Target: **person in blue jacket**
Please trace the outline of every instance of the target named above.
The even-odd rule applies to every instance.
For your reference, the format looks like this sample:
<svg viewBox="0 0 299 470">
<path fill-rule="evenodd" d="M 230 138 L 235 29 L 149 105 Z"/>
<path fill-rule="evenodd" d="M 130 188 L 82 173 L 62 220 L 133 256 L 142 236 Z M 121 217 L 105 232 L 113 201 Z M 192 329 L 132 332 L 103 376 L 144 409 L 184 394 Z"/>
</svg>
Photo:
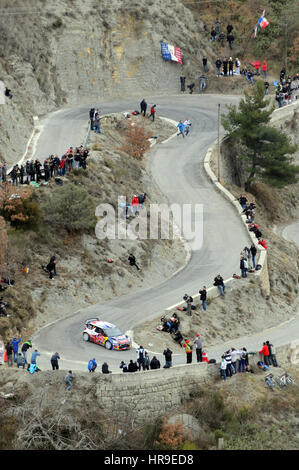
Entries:
<svg viewBox="0 0 299 470">
<path fill-rule="evenodd" d="M 95 358 L 94 358 L 90 360 L 88 364 L 88 368 L 89 372 L 93 372 L 95 371 L 97 367 L 97 362 L 96 364 Z"/>
<path fill-rule="evenodd" d="M 177 136 L 182 135 L 184 139 L 184 132 L 185 126 L 183 122 L 181 121 L 183 120 L 180 120 L 177 126 L 180 132 L 177 135 Z"/>
<path fill-rule="evenodd" d="M 14 337 L 12 340 L 13 352 L 13 361 L 16 362 L 18 355 L 18 346 L 22 339 L 21 336 L 18 340 Z"/>
</svg>

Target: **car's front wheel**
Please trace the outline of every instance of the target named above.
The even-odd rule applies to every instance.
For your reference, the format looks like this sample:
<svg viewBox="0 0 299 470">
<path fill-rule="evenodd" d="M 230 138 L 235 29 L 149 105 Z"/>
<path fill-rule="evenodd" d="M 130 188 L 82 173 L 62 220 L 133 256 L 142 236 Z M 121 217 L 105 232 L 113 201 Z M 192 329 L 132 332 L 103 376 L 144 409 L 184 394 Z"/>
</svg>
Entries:
<svg viewBox="0 0 299 470">
<path fill-rule="evenodd" d="M 112 343 L 110 341 L 106 341 L 105 346 L 106 349 L 111 350 L 112 348 Z"/>
<path fill-rule="evenodd" d="M 87 342 L 89 341 L 89 337 L 88 333 L 83 333 L 83 340 Z"/>
</svg>

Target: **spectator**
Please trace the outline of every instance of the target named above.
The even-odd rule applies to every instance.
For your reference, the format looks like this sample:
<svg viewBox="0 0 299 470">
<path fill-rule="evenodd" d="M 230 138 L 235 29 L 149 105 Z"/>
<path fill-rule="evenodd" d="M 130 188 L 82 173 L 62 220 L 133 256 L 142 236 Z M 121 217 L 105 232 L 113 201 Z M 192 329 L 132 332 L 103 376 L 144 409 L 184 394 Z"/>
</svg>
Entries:
<svg viewBox="0 0 299 470">
<path fill-rule="evenodd" d="M 255 63 L 255 70 L 257 75 L 259 75 L 260 66 L 260 62 L 258 59 Z"/>
<path fill-rule="evenodd" d="M 182 345 L 183 337 L 180 331 L 177 331 L 174 336 L 173 338 L 175 342 L 178 342 L 176 343 L 180 344 L 181 347 L 183 347 Z"/>
<path fill-rule="evenodd" d="M 6 182 L 7 174 L 7 162 L 4 162 L 2 165 L 1 171 L 2 175 L 2 182 Z"/>
<path fill-rule="evenodd" d="M 131 266 L 136 266 L 137 270 L 140 270 L 139 266 L 136 264 L 136 260 L 135 256 L 131 253 L 128 258 L 129 261 Z"/>
<path fill-rule="evenodd" d="M 216 39 L 217 33 L 214 27 L 211 31 L 211 40 L 212 42 L 216 42 Z"/>
<path fill-rule="evenodd" d="M 8 341 L 5 347 L 6 352 L 7 356 L 7 361 L 8 367 L 13 367 L 13 348 L 12 343 Z"/>
<path fill-rule="evenodd" d="M 53 256 L 51 256 L 49 263 L 52 263 L 54 265 L 53 270 L 54 275 L 57 276 L 56 267 L 57 261 L 55 253 Z"/>
<path fill-rule="evenodd" d="M 187 315 L 191 316 L 192 314 L 192 304 L 193 300 L 192 296 L 190 296 L 187 294 L 185 294 L 183 298 L 187 304 Z"/>
<path fill-rule="evenodd" d="M 205 73 L 208 73 L 207 59 L 208 58 L 204 56 L 202 60 L 203 65 L 203 69 Z"/>
<path fill-rule="evenodd" d="M 264 82 L 265 88 L 265 95 L 268 95 L 269 93 L 269 82 L 267 81 Z"/>
<path fill-rule="evenodd" d="M 199 84 L 200 92 L 202 92 L 206 89 L 208 77 L 204 75 L 201 75 L 199 78 Z"/>
<path fill-rule="evenodd" d="M 242 372 L 245 372 L 246 358 L 246 352 L 244 350 L 240 350 L 239 352 L 238 350 L 238 372 L 240 373 L 242 368 Z"/>
<path fill-rule="evenodd" d="M 240 265 L 241 273 L 242 278 L 246 278 L 247 276 L 248 265 L 247 260 L 246 258 L 242 257 L 240 261 Z"/>
<path fill-rule="evenodd" d="M 229 68 L 229 76 L 232 75 L 233 77 L 233 68 L 234 62 L 232 58 L 233 57 L 230 57 L 228 62 Z"/>
<path fill-rule="evenodd" d="M 179 131 L 179 135 L 178 133 L 177 136 L 182 135 L 183 139 L 184 137 L 184 129 L 185 127 L 182 121 L 183 120 L 180 120 L 177 126 L 180 132 Z"/>
<path fill-rule="evenodd" d="M 168 368 L 172 367 L 172 352 L 168 347 L 165 351 L 164 349 L 163 355 L 165 356 L 165 363 L 164 368 Z"/>
<path fill-rule="evenodd" d="M 250 250 L 252 258 L 252 263 L 254 270 L 256 266 L 256 264 L 255 259 L 257 251 L 257 250 L 254 244 L 252 244 L 250 248 Z"/>
<path fill-rule="evenodd" d="M 93 359 L 91 359 L 88 363 L 88 368 L 89 372 L 95 372 L 95 371 L 97 367 L 97 363 L 94 357 Z"/>
<path fill-rule="evenodd" d="M 172 333 L 173 331 L 176 332 L 178 331 L 180 324 L 180 319 L 176 312 L 175 312 L 171 318 L 171 328 L 170 332 Z"/>
<path fill-rule="evenodd" d="M 67 390 L 70 390 L 72 388 L 72 384 L 74 377 L 74 376 L 71 370 L 69 370 L 65 377 L 65 381 L 67 385 Z"/>
<path fill-rule="evenodd" d="M 135 361 L 134 363 L 133 360 L 130 360 L 130 362 L 128 368 L 128 372 L 136 372 L 138 369 L 138 367 Z"/>
<path fill-rule="evenodd" d="M 229 48 L 232 50 L 233 47 L 234 37 L 232 33 L 228 33 L 230 34 L 227 34 L 227 41 L 229 45 Z"/>
<path fill-rule="evenodd" d="M 144 209 L 144 205 L 146 198 L 147 194 L 145 192 L 143 193 L 138 196 L 138 200 L 139 206 L 141 206 L 142 209 Z"/>
<path fill-rule="evenodd" d="M 235 73 L 236 75 L 240 75 L 240 66 L 241 64 L 239 59 L 237 57 L 235 60 L 235 66 L 236 68 Z"/>
<path fill-rule="evenodd" d="M 199 334 L 197 334 L 196 337 L 195 341 L 194 339 L 194 343 L 196 346 L 196 352 L 197 362 L 202 362 L 202 341 Z"/>
<path fill-rule="evenodd" d="M 16 361 L 18 369 L 20 367 L 22 367 L 24 370 L 26 362 L 24 357 L 23 357 L 21 353 L 18 353 L 17 359 Z"/>
<path fill-rule="evenodd" d="M 228 61 L 225 57 L 225 60 L 224 58 L 222 62 L 223 68 L 223 72 L 224 76 L 227 76 L 228 62 Z"/>
<path fill-rule="evenodd" d="M 255 84 L 253 76 L 253 72 L 249 70 L 247 73 L 246 79 L 251 82 L 252 86 L 253 85 Z"/>
<path fill-rule="evenodd" d="M 147 107 L 147 103 L 146 103 L 145 99 L 143 99 L 140 104 L 141 114 L 143 114 L 144 117 L 146 114 Z"/>
<path fill-rule="evenodd" d="M 275 347 L 268 341 L 266 341 L 266 345 L 268 346 L 269 356 L 269 363 L 271 363 L 274 367 L 278 367 L 275 351 Z"/>
<path fill-rule="evenodd" d="M 156 111 L 155 107 L 156 109 L 156 104 L 155 104 L 151 107 L 150 112 L 150 117 L 152 117 L 153 122 L 155 119 L 155 115 Z"/>
<path fill-rule="evenodd" d="M 189 88 L 190 91 L 189 92 L 191 95 L 193 92 L 193 90 L 195 86 L 195 83 L 192 83 L 188 85 L 187 88 Z"/>
<path fill-rule="evenodd" d="M 102 373 L 104 374 L 108 374 L 112 372 L 110 370 L 109 372 L 109 367 L 107 363 L 105 361 L 102 366 Z"/>
<path fill-rule="evenodd" d="M 139 203 L 139 199 L 137 195 L 136 194 L 132 196 L 131 203 L 134 216 L 135 216 L 138 210 Z"/>
<path fill-rule="evenodd" d="M 94 126 L 93 121 L 95 110 L 94 108 L 91 108 L 89 113 L 90 121 L 90 129 L 93 130 L 94 130 Z"/>
<path fill-rule="evenodd" d="M 206 303 L 207 295 L 206 286 L 202 286 L 204 287 L 200 290 L 199 289 L 200 299 L 202 303 L 202 307 L 205 312 L 207 309 Z"/>
<path fill-rule="evenodd" d="M 40 357 L 40 354 L 36 348 L 32 354 L 31 359 L 31 364 L 36 364 L 36 360 L 39 355 Z"/>
<path fill-rule="evenodd" d="M 56 267 L 56 261 L 54 262 L 55 261 L 50 261 L 46 267 L 46 271 L 50 272 L 49 273 L 49 279 L 54 280 L 54 274 Z"/>
<path fill-rule="evenodd" d="M 232 377 L 233 374 L 232 369 L 231 362 L 232 362 L 231 358 L 231 354 L 229 349 L 224 355 L 224 356 L 226 363 L 226 376 Z"/>
<path fill-rule="evenodd" d="M 263 238 L 259 238 L 258 244 L 262 246 L 265 250 L 267 250 L 267 246 L 266 242 Z"/>
<path fill-rule="evenodd" d="M 266 79 L 267 75 L 267 64 L 266 60 L 263 60 L 262 65 L 262 73 L 263 79 Z"/>
<path fill-rule="evenodd" d="M 264 342 L 263 341 L 263 346 L 261 350 L 258 352 L 263 356 L 263 360 L 264 364 L 268 366 L 271 365 L 269 359 L 269 350 L 268 345 Z"/>
<path fill-rule="evenodd" d="M 225 292 L 225 285 L 222 277 L 221 277 L 219 273 L 214 279 L 214 286 L 216 286 L 217 287 L 219 291 L 221 296 L 224 296 Z"/>
<path fill-rule="evenodd" d="M 159 369 L 160 367 L 160 361 L 155 357 L 157 356 L 154 356 L 151 361 L 150 364 L 150 369 Z"/>
<path fill-rule="evenodd" d="M 234 28 L 233 27 L 230 23 L 228 24 L 226 30 L 227 28 L 227 34 L 230 34 Z"/>
<path fill-rule="evenodd" d="M 227 365 L 224 355 L 222 355 L 222 358 L 220 366 L 220 375 L 223 380 L 226 381 L 226 375 Z"/>
<path fill-rule="evenodd" d="M 60 358 L 59 353 L 57 352 L 55 352 L 52 356 L 50 361 L 52 366 L 52 370 L 59 370 L 58 358 L 59 360 Z"/>
<path fill-rule="evenodd" d="M 27 364 L 27 353 L 28 349 L 32 347 L 31 341 L 29 340 L 25 342 L 22 346 L 21 351 L 26 362 Z"/>
<path fill-rule="evenodd" d="M 221 74 L 221 68 L 222 62 L 219 57 L 218 57 L 215 63 L 216 65 L 216 72 L 218 78 Z"/>
<path fill-rule="evenodd" d="M 120 368 L 121 368 L 123 372 L 128 372 L 128 368 L 126 363 L 123 361 L 122 360 L 120 364 Z"/>
<path fill-rule="evenodd" d="M 231 365 L 233 374 L 235 374 L 237 370 L 236 364 L 237 362 L 238 352 L 235 348 L 231 348 Z"/>
<path fill-rule="evenodd" d="M 244 209 L 242 210 L 246 209 L 247 205 L 247 201 L 248 201 L 246 197 L 247 196 L 241 195 L 240 196 L 239 200 L 241 207 Z"/>
<path fill-rule="evenodd" d="M 215 24 L 215 28 L 217 36 L 219 34 L 220 34 L 221 21 L 220 23 L 219 19 L 216 19 Z"/>
<path fill-rule="evenodd" d="M 224 46 L 225 35 L 222 31 L 219 35 L 218 39 L 220 43 L 221 47 L 225 47 Z"/>
<path fill-rule="evenodd" d="M 181 92 L 185 92 L 186 89 L 185 86 L 186 79 L 184 74 L 183 73 L 180 77 L 181 91 Z"/>
<path fill-rule="evenodd" d="M 183 124 L 184 124 L 185 128 L 185 135 L 187 136 L 189 133 L 192 125 L 190 119 L 186 119 Z"/>
<path fill-rule="evenodd" d="M 101 133 L 100 121 L 100 117 L 99 110 L 97 109 L 94 116 L 94 125 L 96 133 Z"/>
<path fill-rule="evenodd" d="M 14 98 L 13 97 L 13 96 L 10 89 L 6 87 L 5 92 L 5 96 L 9 98 L 10 99 Z"/>
<path fill-rule="evenodd" d="M 150 361 L 147 351 L 145 351 L 143 364 L 142 365 L 143 370 L 149 370 L 150 362 Z"/>
<path fill-rule="evenodd" d="M 186 353 L 187 364 L 191 364 L 192 362 L 192 345 L 191 345 L 189 340 L 187 339 L 183 340 L 185 341 L 183 345 L 184 348 Z"/>
<path fill-rule="evenodd" d="M 13 362 L 16 362 L 18 355 L 18 351 L 19 343 L 20 343 L 22 338 L 21 337 L 17 340 L 15 337 L 12 339 L 13 355 Z"/>
<path fill-rule="evenodd" d="M 139 371 L 140 371 L 142 366 L 143 366 L 145 354 L 146 351 L 145 350 L 142 345 L 136 350 L 137 356 L 137 360 Z"/>
</svg>

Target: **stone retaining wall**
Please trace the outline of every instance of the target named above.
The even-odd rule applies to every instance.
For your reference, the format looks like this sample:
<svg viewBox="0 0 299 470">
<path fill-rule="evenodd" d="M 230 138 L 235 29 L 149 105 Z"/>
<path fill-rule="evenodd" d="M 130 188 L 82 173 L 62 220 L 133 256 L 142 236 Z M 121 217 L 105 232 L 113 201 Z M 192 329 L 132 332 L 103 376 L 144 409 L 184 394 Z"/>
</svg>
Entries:
<svg viewBox="0 0 299 470">
<path fill-rule="evenodd" d="M 166 413 L 180 408 L 183 403 L 194 396 L 197 386 L 213 387 L 214 382 L 220 380 L 219 364 L 196 363 L 176 366 L 169 369 L 161 369 L 135 373 L 110 374 L 106 376 L 101 376 L 101 380 L 96 382 L 95 396 L 109 415 L 117 410 L 119 416 L 122 412 L 124 417 L 129 416 L 130 412 L 134 412 L 134 417 L 137 421 L 152 420 Z M 299 364 L 299 340 L 276 348 L 276 354 L 279 366 L 287 369 L 290 364 Z M 258 361 L 258 356 L 249 359 L 252 365 Z"/>
</svg>

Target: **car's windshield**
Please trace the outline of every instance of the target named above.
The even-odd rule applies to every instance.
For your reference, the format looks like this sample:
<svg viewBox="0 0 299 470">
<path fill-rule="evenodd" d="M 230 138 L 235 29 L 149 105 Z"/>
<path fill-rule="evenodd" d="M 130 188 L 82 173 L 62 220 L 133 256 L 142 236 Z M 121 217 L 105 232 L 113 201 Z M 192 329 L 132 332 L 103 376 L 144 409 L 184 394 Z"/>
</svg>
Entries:
<svg viewBox="0 0 299 470">
<path fill-rule="evenodd" d="M 108 328 L 103 330 L 106 336 L 119 336 L 123 335 L 123 334 L 120 329 L 116 327 L 111 327 L 113 328 Z"/>
</svg>

